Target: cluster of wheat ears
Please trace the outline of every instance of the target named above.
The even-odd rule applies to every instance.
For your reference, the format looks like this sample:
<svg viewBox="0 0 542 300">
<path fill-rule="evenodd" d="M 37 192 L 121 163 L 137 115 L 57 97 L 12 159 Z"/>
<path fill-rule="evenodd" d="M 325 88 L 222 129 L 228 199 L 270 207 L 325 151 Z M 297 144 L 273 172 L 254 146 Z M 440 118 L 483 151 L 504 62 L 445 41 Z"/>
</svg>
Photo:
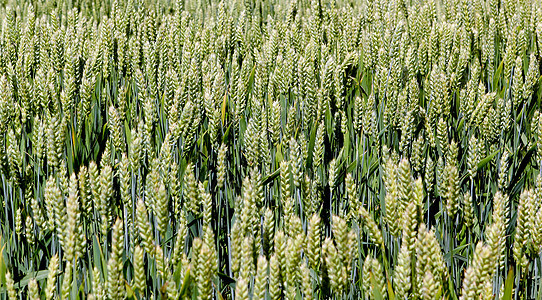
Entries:
<svg viewBox="0 0 542 300">
<path fill-rule="evenodd" d="M 0 299 L 505 299 L 542 299 L 542 87 L 540 77 L 542 46 L 542 1 L 535 0 L 133 0 L 4 0 L 0 5 Z"/>
</svg>

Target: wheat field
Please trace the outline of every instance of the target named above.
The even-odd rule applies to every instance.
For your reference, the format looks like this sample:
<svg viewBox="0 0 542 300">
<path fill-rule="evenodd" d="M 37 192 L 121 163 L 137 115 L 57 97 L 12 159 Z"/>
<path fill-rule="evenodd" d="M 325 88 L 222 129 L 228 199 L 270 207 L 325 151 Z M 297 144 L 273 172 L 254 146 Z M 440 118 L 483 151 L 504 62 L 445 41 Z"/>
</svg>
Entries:
<svg viewBox="0 0 542 300">
<path fill-rule="evenodd" d="M 451 299 L 542 299 L 542 79 L 542 2 L 538 0 L 189 0 L 1 0 L 0 9 L 0 299 L 304 299 Z"/>
</svg>

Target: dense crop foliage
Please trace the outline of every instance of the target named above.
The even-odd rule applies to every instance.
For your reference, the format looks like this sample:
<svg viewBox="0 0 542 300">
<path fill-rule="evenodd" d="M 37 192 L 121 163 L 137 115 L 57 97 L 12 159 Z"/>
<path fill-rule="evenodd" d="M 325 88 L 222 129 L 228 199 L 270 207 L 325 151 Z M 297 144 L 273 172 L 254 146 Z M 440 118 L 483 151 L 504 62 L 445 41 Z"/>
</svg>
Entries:
<svg viewBox="0 0 542 300">
<path fill-rule="evenodd" d="M 432 0 L 424 1 L 350 0 L 164 1 L 123 0 L 107 1 L 4 0 L 1 6 L 0 61 L 0 298 L 5 299 L 361 299 L 541 299 L 542 295 L 542 123 L 541 106 L 542 2 L 535 0 Z"/>
</svg>

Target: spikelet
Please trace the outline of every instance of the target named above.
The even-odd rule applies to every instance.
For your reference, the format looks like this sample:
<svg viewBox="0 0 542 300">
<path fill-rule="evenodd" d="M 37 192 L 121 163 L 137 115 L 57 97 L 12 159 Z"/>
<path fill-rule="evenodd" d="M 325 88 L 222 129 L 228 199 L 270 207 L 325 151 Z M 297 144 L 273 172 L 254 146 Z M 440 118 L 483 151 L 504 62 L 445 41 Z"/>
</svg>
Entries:
<svg viewBox="0 0 542 300">
<path fill-rule="evenodd" d="M 249 298 L 248 282 L 243 278 L 241 278 L 237 280 L 235 291 L 236 297 L 234 298 L 241 300 L 248 300 Z"/>
<path fill-rule="evenodd" d="M 211 265 L 212 261 L 212 256 L 211 251 L 209 247 L 206 243 L 202 243 L 201 247 L 201 251 L 198 257 L 198 270 L 196 279 L 198 292 L 198 299 L 211 299 L 212 295 L 212 281 L 213 269 Z"/>
<path fill-rule="evenodd" d="M 501 252 L 503 248 L 501 245 L 505 242 L 505 236 L 501 234 L 501 225 L 498 221 L 488 226 L 486 230 L 486 241 L 489 252 L 487 260 L 488 260 L 488 264 L 492 266 L 497 266 L 492 268 L 488 267 L 488 272 L 491 274 L 487 277 L 492 277 L 495 271 L 500 269 L 500 260 Z"/>
<path fill-rule="evenodd" d="M 240 268 L 241 252 L 241 245 L 243 238 L 242 232 L 243 228 L 241 226 L 240 222 L 242 221 L 238 220 L 232 224 L 230 235 L 231 235 L 230 241 L 230 245 L 229 249 L 231 254 L 231 270 L 233 274 L 237 274 Z"/>
<path fill-rule="evenodd" d="M 332 218 L 332 230 L 334 238 L 335 243 L 337 248 L 337 253 L 341 262 L 348 264 L 347 258 L 349 257 L 348 250 L 349 252 L 348 245 L 348 230 L 346 222 L 344 219 L 338 216 L 334 215 Z"/>
<path fill-rule="evenodd" d="M 312 284 L 312 281 L 310 271 L 306 263 L 307 262 L 303 262 L 300 267 L 300 272 L 302 279 L 302 287 L 304 298 L 309 300 L 313 299 L 314 295 Z"/>
<path fill-rule="evenodd" d="M 97 164 L 93 161 L 92 160 L 89 164 L 88 170 L 89 176 L 89 183 L 91 195 L 91 199 L 92 199 L 89 209 L 92 209 L 94 203 L 98 204 L 99 199 L 101 192 L 100 176 Z M 97 206 L 96 209 L 98 209 Z"/>
<path fill-rule="evenodd" d="M 131 142 L 128 146 L 128 155 L 130 162 L 130 167 L 133 172 L 137 172 L 141 165 L 141 161 L 144 157 L 144 150 L 150 150 L 150 143 L 148 139 L 147 131 L 151 130 L 148 128 L 138 131 L 134 126 L 131 131 Z M 138 127 L 151 126 L 150 124 L 140 121 Z"/>
<path fill-rule="evenodd" d="M 495 92 L 492 93 L 480 95 L 480 99 L 474 111 L 473 110 L 473 115 L 471 121 L 474 125 L 479 126 L 481 125 L 491 105 L 491 104 L 494 100 L 496 95 Z"/>
<path fill-rule="evenodd" d="M 382 234 L 377 224 L 373 219 L 373 217 L 369 215 L 369 213 L 365 208 L 361 207 L 360 208 L 359 213 L 361 217 L 362 223 L 364 227 L 367 231 L 372 241 L 379 246 L 383 247 L 384 245 L 383 241 Z"/>
<path fill-rule="evenodd" d="M 40 295 L 39 290 L 37 282 L 35 278 L 31 278 L 28 284 L 28 293 L 29 299 L 36 300 L 37 300 L 41 299 L 39 293 Z"/>
<path fill-rule="evenodd" d="M 264 215 L 263 228 L 263 249 L 265 256 L 270 255 L 268 254 L 272 252 L 274 242 L 275 226 L 275 218 L 274 214 L 272 210 L 266 207 Z"/>
<path fill-rule="evenodd" d="M 531 53 L 529 60 L 529 65 L 527 73 L 525 77 L 525 82 L 524 84 L 522 93 L 524 100 L 529 100 L 533 94 L 533 88 L 537 81 L 538 81 L 539 73 L 538 62 L 535 54 Z"/>
<path fill-rule="evenodd" d="M 418 222 L 418 209 L 415 204 L 411 202 L 407 207 L 402 218 L 403 222 L 402 226 L 403 230 L 402 231 L 403 245 L 406 246 L 411 253 L 415 251 L 416 243 L 416 238 Z"/>
<path fill-rule="evenodd" d="M 129 207 L 132 207 L 131 188 L 131 176 L 129 168 L 129 162 L 126 153 L 122 153 L 120 162 L 119 163 L 119 167 L 116 174 L 119 179 L 120 189 L 120 193 L 121 199 L 123 204 Z M 84 195 L 81 195 L 82 200 Z"/>
<path fill-rule="evenodd" d="M 432 192 L 433 191 L 433 187 L 435 180 L 435 164 L 431 157 L 431 156 L 428 155 L 426 162 L 425 168 L 424 181 L 428 193 Z"/>
<path fill-rule="evenodd" d="M 274 254 L 276 255 L 276 259 L 278 260 L 280 271 L 280 282 L 283 283 L 286 275 L 286 265 L 287 267 L 286 260 L 287 262 L 286 257 L 287 238 L 283 231 L 282 230 L 278 230 L 275 234 L 275 245 Z"/>
<path fill-rule="evenodd" d="M 424 185 L 423 184 L 422 178 L 418 178 L 414 181 L 413 186 L 413 200 L 419 210 L 422 207 L 425 197 Z"/>
<path fill-rule="evenodd" d="M 58 272 L 59 264 L 58 255 L 54 255 L 49 261 L 49 265 L 48 267 L 49 273 L 47 279 L 47 285 L 45 291 L 45 298 L 46 300 L 50 300 L 54 298 L 55 297 L 56 287 L 56 277 Z"/>
<path fill-rule="evenodd" d="M 33 217 L 34 218 L 31 218 L 35 223 L 40 232 L 44 231 L 45 230 L 47 226 L 47 222 L 45 219 L 44 213 L 36 197 L 32 197 L 30 201 L 30 205 L 32 209 Z"/>
<path fill-rule="evenodd" d="M 393 168 L 393 164 L 392 159 L 388 159 L 385 166 L 384 170 L 385 170 L 383 178 L 385 185 L 386 189 L 385 202 L 385 220 L 389 228 L 391 234 L 398 237 L 399 229 L 399 225 L 396 221 L 399 214 L 398 205 L 399 207 L 399 201 L 398 182 L 396 179 L 397 173 L 395 168 Z"/>
<path fill-rule="evenodd" d="M 413 179 L 411 174 L 410 165 L 407 159 L 402 159 L 399 164 L 398 168 L 397 177 L 397 192 L 398 200 L 396 208 L 398 212 L 398 216 L 401 216 L 404 211 L 407 204 L 413 197 L 412 191 L 413 185 Z"/>
<path fill-rule="evenodd" d="M 7 294 L 9 300 L 15 300 L 17 299 L 17 295 L 14 286 L 14 281 L 9 271 L 10 270 L 6 271 L 5 275 Z"/>
<path fill-rule="evenodd" d="M 242 222 L 243 234 L 246 232 L 251 232 L 256 233 L 259 229 L 259 221 L 256 203 L 256 188 L 253 183 L 255 182 L 246 176 L 243 182 L 243 192 L 242 205 L 240 215 L 240 221 Z"/>
<path fill-rule="evenodd" d="M 64 200 L 62 196 L 61 192 L 52 176 L 47 182 L 45 188 L 45 199 L 47 216 L 49 221 L 49 230 L 55 230 L 58 236 L 59 240 L 62 246 L 64 239 L 64 226 L 65 214 L 63 213 L 64 205 Z"/>
<path fill-rule="evenodd" d="M 471 299 L 479 297 L 483 291 L 483 284 L 491 279 L 489 276 L 489 269 L 491 265 L 489 259 L 491 252 L 489 248 L 485 246 L 484 247 L 480 241 L 476 246 L 475 250 L 472 264 L 465 272 L 465 276 L 463 282 L 463 286 L 461 295 L 460 299 Z"/>
<path fill-rule="evenodd" d="M 70 298 L 71 291 L 73 279 L 73 267 L 71 263 L 72 262 L 67 262 L 65 269 L 61 286 L 61 297 L 62 299 L 66 299 Z"/>
<path fill-rule="evenodd" d="M 536 141 L 537 153 L 536 158 L 538 162 L 542 161 L 542 116 L 539 111 L 535 111 L 535 113 L 533 117 L 533 121 L 536 125 L 537 126 L 533 126 L 536 131 Z"/>
<path fill-rule="evenodd" d="M 405 243 L 400 248 L 394 272 L 394 283 L 396 296 L 400 299 L 404 299 L 408 298 L 409 294 L 408 293 L 411 287 L 411 250 Z"/>
<path fill-rule="evenodd" d="M 430 270 L 428 270 L 423 274 L 420 291 L 421 295 L 421 299 L 427 300 L 434 299 L 435 297 L 438 293 L 441 288 Z"/>
<path fill-rule="evenodd" d="M 253 254 L 253 243 L 252 236 L 248 236 L 243 239 L 241 247 L 241 254 L 240 265 L 239 278 L 249 278 L 255 274 L 255 268 Z"/>
<path fill-rule="evenodd" d="M 512 98 L 514 107 L 518 107 L 523 99 L 523 94 L 524 86 L 523 75 L 522 60 L 520 56 L 517 56 L 513 70 L 513 77 L 511 85 L 512 85 Z"/>
<path fill-rule="evenodd" d="M 432 277 L 426 279 L 431 279 L 431 284 L 435 284 L 427 293 L 427 295 L 435 295 L 430 293 L 442 288 L 442 279 L 446 274 L 445 264 L 441 252 L 440 247 L 432 230 L 427 230 L 426 226 L 423 223 L 419 225 L 416 246 L 416 271 L 417 277 L 416 281 L 418 285 L 417 290 L 423 293 L 422 290 L 424 275 L 430 272 Z"/>
<path fill-rule="evenodd" d="M 317 130 L 314 149 L 313 159 L 313 163 L 316 168 L 320 167 L 321 166 L 323 162 L 324 152 L 325 151 L 324 146 L 324 125 L 322 121 L 318 126 Z"/>
<path fill-rule="evenodd" d="M 358 189 L 354 179 L 351 173 L 346 174 L 345 182 L 347 195 L 348 198 L 349 208 L 347 216 L 347 219 L 351 219 L 354 218 L 355 214 L 359 209 L 357 208 L 361 206 L 359 202 L 358 193 L 357 191 Z"/>
<path fill-rule="evenodd" d="M 179 298 L 178 291 L 175 281 L 170 273 L 168 276 L 168 278 L 165 284 L 167 289 L 167 294 L 168 298 L 174 299 L 178 299 Z"/>
<path fill-rule="evenodd" d="M 183 177 L 184 183 L 184 187 L 183 191 L 184 195 L 184 206 L 188 211 L 197 216 L 199 213 L 199 200 L 196 180 L 193 172 L 193 168 L 192 164 L 188 164 L 186 167 L 184 178 Z"/>
<path fill-rule="evenodd" d="M 373 299 L 373 293 L 370 292 L 374 289 L 378 289 L 383 294 L 385 290 L 385 281 L 381 264 L 378 260 L 374 258 L 370 255 L 368 255 L 365 260 L 363 264 L 362 277 L 364 290 L 368 293 L 371 299 Z"/>
<path fill-rule="evenodd" d="M 102 235 L 105 236 L 109 228 L 111 220 L 110 219 L 110 200 L 113 196 L 114 191 L 113 186 L 113 175 L 111 166 L 106 165 L 101 169 L 100 180 L 100 194 L 97 200 L 97 204 L 102 223 Z"/>
<path fill-rule="evenodd" d="M 299 144 L 296 140 L 292 138 L 289 143 L 290 151 L 290 159 L 291 172 L 293 183 L 295 187 L 300 187 L 301 183 L 301 179 L 303 174 L 303 170 L 302 170 L 304 158 L 301 148 Z"/>
<path fill-rule="evenodd" d="M 260 163 L 260 145 L 258 136 L 260 132 L 259 128 L 258 123 L 254 118 L 248 121 L 247 128 L 245 132 L 244 140 L 245 150 L 245 156 L 247 160 L 248 166 L 253 167 Z"/>
<path fill-rule="evenodd" d="M 168 197 L 164 183 L 160 183 L 157 190 L 152 192 L 156 193 L 155 194 L 156 204 L 156 212 L 155 210 L 158 231 L 163 238 L 165 238 L 166 234 L 168 219 L 169 212 L 168 205 Z"/>
<path fill-rule="evenodd" d="M 45 134 L 46 126 L 45 122 L 41 121 L 39 117 L 40 116 L 37 116 L 35 121 L 34 122 L 35 126 L 37 127 L 34 132 L 33 137 L 34 138 L 32 142 L 35 148 L 34 147 L 34 151 L 39 161 L 43 158 L 46 149 L 45 138 L 46 132 Z"/>
<path fill-rule="evenodd" d="M 78 225 L 80 216 L 79 207 L 78 186 L 76 177 L 74 172 L 70 178 L 69 190 L 69 194 L 68 198 L 66 202 L 66 217 L 65 232 L 66 242 L 64 246 L 65 251 L 65 255 L 64 259 L 69 262 L 72 262 L 74 258 L 77 244 L 77 240 L 80 238 L 78 232 Z"/>
<path fill-rule="evenodd" d="M 120 152 L 124 152 L 126 147 L 122 129 L 121 126 L 121 118 L 118 111 L 114 106 L 110 106 L 108 111 L 109 115 L 109 119 L 108 126 L 112 135 L 113 144 L 116 151 Z"/>
<path fill-rule="evenodd" d="M 539 219 L 542 215 L 542 210 L 539 206 L 537 213 L 532 213 L 533 218 L 534 216 L 534 220 L 532 223 L 532 249 L 534 253 L 538 253 L 542 247 L 542 220 Z"/>
<path fill-rule="evenodd" d="M 265 299 L 266 292 L 267 288 L 268 272 L 268 264 L 267 259 L 263 256 L 259 256 L 257 262 L 257 266 L 256 275 L 254 280 L 253 297 L 255 299 Z"/>
<path fill-rule="evenodd" d="M 293 208 L 289 205 L 290 203 L 290 177 L 289 162 L 287 161 L 281 161 L 280 166 L 280 184 L 281 200 L 284 212 L 287 216 L 287 212 L 291 210 Z"/>
<path fill-rule="evenodd" d="M 15 214 L 15 233 L 19 238 L 22 234 L 22 228 L 23 230 L 22 221 L 22 217 L 21 208 L 18 208 Z"/>
<path fill-rule="evenodd" d="M 423 151 L 424 143 L 423 136 L 421 135 L 416 139 L 414 139 L 412 143 L 411 158 L 411 164 L 414 171 L 419 172 L 422 170 L 423 166 L 423 158 L 424 160 Z"/>
<path fill-rule="evenodd" d="M 92 286 L 93 294 L 96 299 L 102 299 L 106 296 L 105 293 L 104 285 L 102 280 L 102 276 L 100 272 L 96 266 L 94 266 L 92 273 Z"/>
<path fill-rule="evenodd" d="M 49 116 L 47 124 L 47 129 L 46 138 L 50 143 L 46 143 L 47 147 L 47 151 L 46 155 L 48 168 L 56 168 L 60 163 L 60 157 L 59 159 L 61 147 L 59 143 L 61 141 L 60 132 L 62 131 L 57 131 L 57 129 L 60 125 L 60 121 L 57 116 Z"/>
<path fill-rule="evenodd" d="M 137 211 L 136 217 L 137 215 L 136 223 L 140 238 L 141 238 L 143 247 L 147 254 L 152 255 L 154 250 L 154 246 L 153 245 L 154 241 L 152 233 L 152 228 L 150 222 L 149 224 L 147 209 L 144 201 L 140 198 L 138 201 L 136 209 Z"/>
<path fill-rule="evenodd" d="M 323 243 L 322 248 L 323 256 L 325 263 L 325 265 L 328 271 L 328 275 L 330 283 L 332 289 L 335 294 L 342 294 L 343 290 L 342 282 L 343 274 L 340 274 L 344 271 L 343 264 L 338 254 L 337 249 L 330 238 L 326 238 Z"/>
<path fill-rule="evenodd" d="M 462 211 L 464 215 L 464 218 L 466 226 L 469 227 L 473 226 L 473 225 L 475 221 L 474 209 L 474 205 L 472 197 L 470 193 L 466 192 L 463 196 L 462 199 L 463 207 Z"/>
<path fill-rule="evenodd" d="M 507 206 L 507 196 L 498 192 L 494 194 L 493 208 L 493 212 L 492 216 L 493 222 L 492 226 L 495 225 L 495 237 L 492 244 L 488 241 L 490 245 L 497 264 L 500 264 L 504 258 L 505 254 L 506 229 L 509 223 L 509 210 Z"/>
<path fill-rule="evenodd" d="M 356 97 L 354 101 L 354 118 L 353 122 L 355 131 L 357 132 L 361 132 L 363 124 L 362 120 L 363 116 L 363 109 L 364 107 L 362 99 L 360 96 L 356 96 Z"/>
<path fill-rule="evenodd" d="M 442 156 L 440 156 L 436 164 L 436 171 L 435 169 L 436 176 L 436 192 L 437 192 L 439 196 L 443 196 L 445 192 L 445 188 L 444 184 L 446 181 L 447 177 L 445 176 L 444 169 L 445 166 L 444 161 Z"/>
<path fill-rule="evenodd" d="M 274 254 L 270 257 L 269 266 L 269 294 L 271 299 L 278 299 L 280 296 L 282 288 L 282 284 L 280 268 L 280 263 L 278 259 L 276 254 Z"/>
<path fill-rule="evenodd" d="M 108 274 L 107 287 L 107 292 L 108 298 L 115 299 L 121 299 L 124 294 L 124 285 L 122 256 L 124 247 L 124 241 L 123 224 L 121 219 L 117 219 L 113 226 L 113 230 L 111 255 L 108 262 L 107 267 Z"/>
<path fill-rule="evenodd" d="M 268 129 L 270 136 L 271 145 L 277 145 L 280 139 L 281 129 L 281 111 L 280 102 L 275 100 L 276 101 L 273 101 L 271 107 L 270 105 L 269 112 Z"/>
<path fill-rule="evenodd" d="M 311 268 L 317 270 L 320 262 L 321 252 L 321 222 L 320 217 L 316 214 L 312 214 L 314 215 L 310 218 L 307 235 L 306 254 L 308 258 L 309 266 Z"/>
<path fill-rule="evenodd" d="M 226 176 L 226 155 L 227 147 L 225 144 L 221 144 L 220 148 L 218 152 L 217 161 L 217 182 L 218 188 L 222 189 L 224 187 Z"/>
<path fill-rule="evenodd" d="M 437 149 L 444 155 L 446 154 L 448 142 L 447 130 L 447 126 L 446 121 L 442 118 L 440 118 L 437 124 L 436 133 L 436 134 L 435 138 L 438 143 L 437 144 Z"/>
<path fill-rule="evenodd" d="M 146 289 L 146 272 L 144 266 L 144 253 L 142 248 L 137 244 L 134 249 L 133 255 L 134 277 L 134 283 L 133 285 L 135 290 L 139 292 L 140 295 L 144 296 Z"/>
<path fill-rule="evenodd" d="M 338 163 L 336 159 L 333 159 L 329 164 L 329 168 L 328 173 L 329 171 L 328 177 L 328 181 L 329 185 L 332 190 L 335 188 L 338 183 L 337 180 L 338 174 L 337 174 L 339 170 L 337 165 Z"/>
<path fill-rule="evenodd" d="M 469 143 L 467 151 L 467 171 L 470 178 L 472 180 L 476 174 L 477 170 L 477 166 L 479 159 L 478 154 L 479 154 L 476 150 L 479 142 L 475 136 L 473 134 L 469 140 Z"/>
<path fill-rule="evenodd" d="M 532 190 L 524 190 L 520 196 L 519 203 L 517 209 L 516 229 L 515 231 L 513 249 L 513 255 L 515 260 L 521 267 L 526 268 L 528 263 L 525 253 L 527 247 L 529 242 L 529 236 L 532 229 L 532 222 L 535 220 L 530 218 L 530 214 L 535 211 L 535 206 L 534 202 L 536 198 L 534 196 Z"/>
<path fill-rule="evenodd" d="M 297 235 L 297 237 L 290 237 L 287 239 L 286 254 L 286 276 L 284 277 L 286 286 L 287 289 L 291 287 L 295 287 L 299 285 L 301 280 L 301 276 L 299 266 L 301 262 L 301 254 L 303 246 L 304 240 L 302 235 Z"/>
</svg>

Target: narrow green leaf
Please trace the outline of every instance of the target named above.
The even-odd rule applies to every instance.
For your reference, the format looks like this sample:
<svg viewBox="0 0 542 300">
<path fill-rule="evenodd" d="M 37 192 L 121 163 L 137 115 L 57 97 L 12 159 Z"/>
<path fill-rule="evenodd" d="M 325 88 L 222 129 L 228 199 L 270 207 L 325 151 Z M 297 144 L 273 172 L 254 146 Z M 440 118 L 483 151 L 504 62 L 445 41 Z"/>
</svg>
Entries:
<svg viewBox="0 0 542 300">
<path fill-rule="evenodd" d="M 4 260 L 3 251 L 5 246 L 3 243 L 0 248 L 0 286 L 5 284 L 6 282 L 5 274 L 7 269 Z M 0 238 L 0 242 L 2 242 L 1 236 Z"/>
<path fill-rule="evenodd" d="M 372 273 L 370 277 L 371 279 L 371 284 L 373 296 L 375 300 L 383 300 L 384 298 L 380 289 L 373 274 Z"/>
<path fill-rule="evenodd" d="M 20 289 L 28 285 L 29 281 L 32 279 L 36 279 L 36 281 L 39 281 L 44 279 L 47 278 L 48 274 L 49 274 L 49 270 L 43 270 L 36 272 L 32 272 L 28 274 L 22 279 L 17 283 L 14 284 L 14 285 L 16 289 Z"/>
<path fill-rule="evenodd" d="M 497 150 L 487 156 L 479 162 L 477 166 L 479 171 L 481 169 L 488 163 L 492 160 L 499 151 L 500 150 Z"/>
<path fill-rule="evenodd" d="M 225 93 L 223 99 L 221 109 L 221 116 L 222 126 L 224 125 L 226 110 L 227 102 L 228 96 L 227 98 L 227 93 Z"/>
<path fill-rule="evenodd" d="M 182 298 L 187 293 L 188 289 L 189 286 L 192 280 L 191 275 L 191 270 L 190 265 L 189 265 L 185 274 L 183 282 L 181 286 L 180 295 Z"/>
<path fill-rule="evenodd" d="M 512 298 L 512 294 L 514 282 L 514 271 L 512 267 L 510 267 L 505 283 L 503 300 L 511 300 Z"/>
<path fill-rule="evenodd" d="M 391 282 L 388 278 L 387 280 L 387 287 L 389 300 L 395 300 L 395 296 L 392 286 Z"/>
</svg>

